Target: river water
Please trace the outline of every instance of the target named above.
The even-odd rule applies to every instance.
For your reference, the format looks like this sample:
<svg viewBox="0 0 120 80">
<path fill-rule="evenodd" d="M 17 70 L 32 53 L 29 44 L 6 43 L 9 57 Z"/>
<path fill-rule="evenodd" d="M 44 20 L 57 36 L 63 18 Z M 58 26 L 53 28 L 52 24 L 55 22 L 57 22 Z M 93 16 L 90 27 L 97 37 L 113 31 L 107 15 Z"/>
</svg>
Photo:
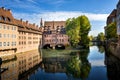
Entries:
<svg viewBox="0 0 120 80">
<path fill-rule="evenodd" d="M 111 63 L 111 58 L 106 57 L 105 54 L 104 48 L 100 46 L 99 47 L 95 46 L 92 46 L 88 49 L 80 50 L 68 50 L 70 49 L 64 50 L 48 50 L 32 51 L 25 53 L 17 54 L 13 59 L 9 60 L 3 62 L 2 67 L 3 68 L 7 68 L 9 69 L 2 73 L 1 72 L 0 80 L 115 80 L 114 79 L 112 76 L 110 76 L 115 74 L 114 70 L 115 72 L 116 71 L 120 73 L 119 68 L 117 69 L 111 69 L 111 65 L 114 65 Z M 113 60 L 113 58 L 112 57 L 113 63 L 118 60 Z M 118 68 L 120 66 L 116 64 Z M 117 80 L 119 75 L 119 73 L 116 80 Z M 104 64 L 106 63 L 107 65 Z M 115 65 L 114 68 L 116 67 Z M 110 66 L 107 66 L 108 65 Z"/>
</svg>

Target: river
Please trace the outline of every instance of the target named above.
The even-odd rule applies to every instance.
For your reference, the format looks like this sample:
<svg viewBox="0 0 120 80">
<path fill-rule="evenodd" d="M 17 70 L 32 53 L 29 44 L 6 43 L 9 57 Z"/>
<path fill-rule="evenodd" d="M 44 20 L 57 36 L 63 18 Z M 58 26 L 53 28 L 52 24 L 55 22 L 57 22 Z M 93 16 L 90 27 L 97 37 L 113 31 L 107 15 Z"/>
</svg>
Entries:
<svg viewBox="0 0 120 80">
<path fill-rule="evenodd" d="M 96 47 L 98 46 L 92 46 L 88 49 L 80 50 L 68 50 L 70 49 L 64 50 L 43 50 L 24 53 L 18 54 L 12 59 L 10 60 L 4 61 L 2 65 L 2 68 L 7 68 L 9 69 L 2 73 L 1 72 L 0 80 L 114 80 L 113 76 L 110 75 L 115 75 L 114 71 L 120 72 L 120 69 L 115 67 L 114 65 L 115 70 L 113 69 L 111 69 L 111 64 L 113 67 L 113 63 L 117 62 L 118 63 L 115 57 L 115 61 L 112 56 L 112 59 L 110 55 L 110 57 L 105 55 L 105 52 L 103 47 L 102 46 Z M 119 74 L 117 75 L 115 80 L 116 80 L 119 78 Z M 119 64 L 114 64 L 118 66 L 119 68 Z M 105 64 L 106 62 L 106 66 Z"/>
</svg>

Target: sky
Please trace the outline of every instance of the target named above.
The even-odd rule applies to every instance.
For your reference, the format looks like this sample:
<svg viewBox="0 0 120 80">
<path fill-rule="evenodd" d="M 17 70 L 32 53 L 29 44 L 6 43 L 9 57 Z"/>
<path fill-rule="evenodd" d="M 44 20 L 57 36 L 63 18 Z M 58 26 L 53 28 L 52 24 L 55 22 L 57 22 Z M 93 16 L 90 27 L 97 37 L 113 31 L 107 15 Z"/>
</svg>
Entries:
<svg viewBox="0 0 120 80">
<path fill-rule="evenodd" d="M 5 7 L 7 9 L 11 9 L 12 13 L 15 18 L 20 19 L 22 18 L 25 22 L 27 20 L 31 23 L 35 23 L 36 25 L 40 25 L 40 21 L 42 17 L 43 21 L 64 21 L 68 19 L 69 18 L 77 17 L 82 15 L 86 15 L 89 19 L 92 27 L 90 32 L 89 35 L 97 36 L 99 32 L 104 32 L 104 26 L 106 26 L 106 22 L 107 16 L 111 13 L 113 9 L 115 9 L 118 2 L 118 0 L 0 0 L 0 7 Z"/>
</svg>

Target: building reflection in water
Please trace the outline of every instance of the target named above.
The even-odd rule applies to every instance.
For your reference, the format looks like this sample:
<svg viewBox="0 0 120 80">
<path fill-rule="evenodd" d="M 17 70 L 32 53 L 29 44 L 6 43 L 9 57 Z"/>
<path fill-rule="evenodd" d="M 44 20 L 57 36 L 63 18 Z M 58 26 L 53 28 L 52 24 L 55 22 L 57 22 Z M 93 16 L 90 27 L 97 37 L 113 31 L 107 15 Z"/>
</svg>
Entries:
<svg viewBox="0 0 120 80">
<path fill-rule="evenodd" d="M 114 56 L 109 54 L 108 56 L 106 53 L 105 58 L 105 63 L 107 68 L 107 72 L 108 80 L 120 80 L 120 60 L 115 57 Z"/>
<path fill-rule="evenodd" d="M 34 70 L 32 71 L 33 66 L 35 68 L 34 66 L 40 65 L 38 64 L 42 61 L 41 52 L 40 54 L 37 50 L 35 51 L 28 51 L 30 52 L 16 54 L 14 58 L 10 60 L 6 61 L 4 61 L 1 67 L 6 68 L 8 68 L 8 70 L 7 70 L 1 74 L 1 80 L 27 80 L 29 77 L 31 71 L 33 74 L 33 71 L 36 71 Z M 29 71 L 30 69 L 30 72 Z"/>
<path fill-rule="evenodd" d="M 78 52 L 71 52 L 70 55 L 67 55 L 63 57 L 64 56 L 60 57 L 59 56 L 55 57 L 46 57 L 48 58 L 44 57 L 46 58 L 43 57 L 43 62 L 42 66 L 45 72 L 48 73 L 66 73 L 66 74 L 70 80 L 73 78 L 75 78 L 86 79 L 88 76 L 90 72 L 91 66 L 91 65 L 88 60 L 87 58 L 89 53 L 89 49 L 87 50 L 86 50 Z"/>
</svg>

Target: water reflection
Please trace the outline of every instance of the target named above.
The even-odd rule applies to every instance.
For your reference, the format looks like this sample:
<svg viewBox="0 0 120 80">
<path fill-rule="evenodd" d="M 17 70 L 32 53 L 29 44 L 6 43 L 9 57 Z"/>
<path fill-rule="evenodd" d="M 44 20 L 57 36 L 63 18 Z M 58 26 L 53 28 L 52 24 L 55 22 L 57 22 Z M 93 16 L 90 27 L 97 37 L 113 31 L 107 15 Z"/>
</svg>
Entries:
<svg viewBox="0 0 120 80">
<path fill-rule="evenodd" d="M 120 80 L 120 60 L 115 57 L 114 56 L 109 54 L 110 55 L 105 55 L 105 61 L 107 68 L 107 72 L 108 80 Z"/>
<path fill-rule="evenodd" d="M 104 53 L 105 51 L 104 46 L 96 46 L 98 47 L 98 51 L 101 53 Z"/>
<path fill-rule="evenodd" d="M 119 60 L 110 55 L 108 55 L 102 54 L 104 53 L 104 48 L 100 46 L 96 47 L 97 46 L 93 46 L 89 48 L 91 49 L 75 50 L 43 50 L 39 53 L 38 51 L 32 51 L 15 55 L 13 59 L 5 61 L 4 62 L 2 65 L 2 67 L 7 68 L 8 66 L 8 70 L 2 73 L 1 76 L 1 80 L 108 80 L 106 79 L 113 80 L 119 80 L 120 72 L 120 64 Z M 43 62 L 40 64 L 41 60 Z M 104 64 L 105 61 L 106 67 Z M 105 59 L 104 56 L 104 55 L 105 55 Z M 41 54 L 42 52 L 42 56 Z"/>
<path fill-rule="evenodd" d="M 87 58 L 89 53 L 89 49 L 88 49 L 81 51 L 76 54 L 79 54 L 79 56 L 77 55 L 71 57 L 71 59 L 69 59 L 67 63 L 67 68 L 66 66 L 67 70 L 66 72 L 69 77 L 72 75 L 74 78 L 78 78 L 85 79 L 87 78 L 90 72 L 91 66 Z"/>
<path fill-rule="evenodd" d="M 31 51 L 29 52 L 16 54 L 14 58 L 8 61 L 4 61 L 1 67 L 6 68 L 8 68 L 8 70 L 2 73 L 1 76 L 1 80 L 27 80 L 30 75 L 29 70 L 30 70 L 35 66 L 39 64 L 41 60 L 41 57 L 38 51 Z"/>
<path fill-rule="evenodd" d="M 44 71 L 47 73 L 66 73 L 66 75 L 67 75 L 69 79 L 77 78 L 81 79 L 79 78 L 83 79 L 87 78 L 90 72 L 91 66 L 87 58 L 89 53 L 89 49 L 85 49 L 85 50 L 75 52 L 71 52 L 63 57 L 58 56 L 54 57 L 56 56 L 52 57 L 47 57 L 47 59 L 45 55 L 43 58 Z"/>
</svg>

